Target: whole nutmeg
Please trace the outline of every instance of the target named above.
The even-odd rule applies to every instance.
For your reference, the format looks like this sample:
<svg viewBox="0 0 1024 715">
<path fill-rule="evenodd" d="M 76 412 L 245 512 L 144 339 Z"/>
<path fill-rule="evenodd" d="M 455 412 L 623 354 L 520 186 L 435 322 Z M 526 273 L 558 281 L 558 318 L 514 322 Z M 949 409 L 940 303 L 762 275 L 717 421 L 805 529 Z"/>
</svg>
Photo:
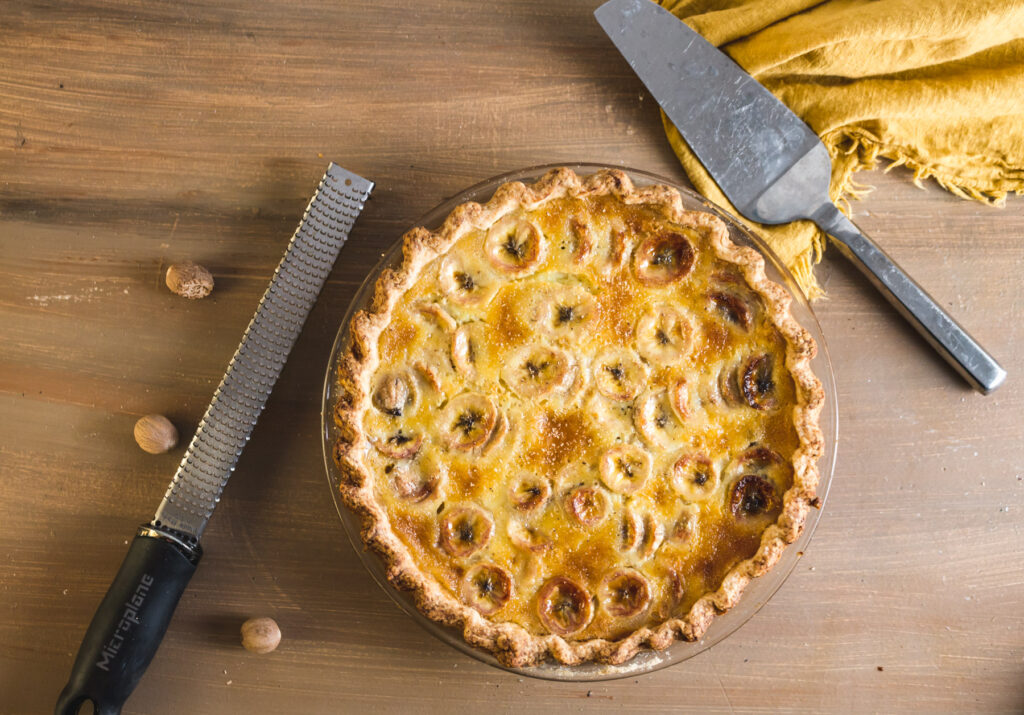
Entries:
<svg viewBox="0 0 1024 715">
<path fill-rule="evenodd" d="M 269 653 L 276 649 L 281 640 L 281 632 L 277 623 L 269 617 L 251 618 L 241 625 L 242 645 L 249 651 L 260 654 Z"/>
<path fill-rule="evenodd" d="M 190 299 L 199 299 L 204 298 L 210 294 L 214 286 L 214 280 L 212 274 L 204 267 L 191 261 L 173 264 L 168 267 L 165 277 L 165 281 L 168 288 L 177 295 Z"/>
<path fill-rule="evenodd" d="M 178 431 L 168 418 L 158 414 L 151 414 L 140 418 L 134 425 L 134 437 L 139 446 L 145 451 L 151 454 L 162 454 L 174 448 L 178 441 Z"/>
</svg>

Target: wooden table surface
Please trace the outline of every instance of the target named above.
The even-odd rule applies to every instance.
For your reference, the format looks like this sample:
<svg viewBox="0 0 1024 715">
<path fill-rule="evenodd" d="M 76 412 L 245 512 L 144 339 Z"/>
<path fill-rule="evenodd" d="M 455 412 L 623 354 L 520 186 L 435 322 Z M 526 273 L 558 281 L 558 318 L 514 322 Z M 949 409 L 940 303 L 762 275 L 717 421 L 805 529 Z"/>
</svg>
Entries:
<svg viewBox="0 0 1024 715">
<path fill-rule="evenodd" d="M 774 599 L 731 638 L 690 661 L 647 676 L 607 683 L 565 684 L 529 680 L 484 666 L 435 640 L 397 609 L 370 578 L 341 530 L 322 469 L 318 403 L 328 351 L 346 304 L 381 251 L 431 205 L 499 171 L 541 163 L 581 160 L 629 165 L 681 179 L 653 102 L 590 17 L 597 1 L 512 0 L 507 3 L 301 0 L 154 2 L 10 0 L 0 7 L 0 599 L 0 712 L 45 713 L 64 682 L 85 628 L 139 523 L 150 518 L 183 451 L 147 456 L 132 442 L 132 423 L 144 413 L 167 413 L 185 436 L 193 431 L 328 159 L 376 181 L 377 189 L 328 282 L 203 540 L 206 554 L 158 655 L 125 711 L 137 713 L 683 710 L 1007 711 L 1024 709 L 1024 459 L 1024 365 L 1024 201 L 1013 197 L 1003 211 L 956 199 L 931 184 L 916 189 L 904 171 L 864 176 L 879 188 L 855 208 L 857 219 L 1009 368 L 1008 383 L 989 398 L 970 392 L 845 261 L 830 252 L 818 270 L 830 297 L 816 305 L 836 368 L 841 433 L 837 472 L 817 533 L 796 570 Z M 187 257 L 211 267 L 217 281 L 212 297 L 194 303 L 175 297 L 162 284 L 165 265 Z M 275 616 L 285 635 L 276 653 L 257 657 L 238 646 L 238 625 L 254 614 Z"/>
</svg>

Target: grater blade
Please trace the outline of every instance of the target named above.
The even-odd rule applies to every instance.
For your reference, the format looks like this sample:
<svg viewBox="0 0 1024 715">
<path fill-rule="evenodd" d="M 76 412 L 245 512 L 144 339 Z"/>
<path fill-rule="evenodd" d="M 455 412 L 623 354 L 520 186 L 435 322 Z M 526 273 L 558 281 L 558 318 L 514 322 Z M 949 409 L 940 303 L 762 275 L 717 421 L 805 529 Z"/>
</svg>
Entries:
<svg viewBox="0 0 1024 715">
<path fill-rule="evenodd" d="M 248 327 L 155 515 L 153 526 L 173 532 L 191 546 L 197 544 L 311 309 L 339 253 L 375 184 L 332 163 L 321 181 Z"/>
</svg>

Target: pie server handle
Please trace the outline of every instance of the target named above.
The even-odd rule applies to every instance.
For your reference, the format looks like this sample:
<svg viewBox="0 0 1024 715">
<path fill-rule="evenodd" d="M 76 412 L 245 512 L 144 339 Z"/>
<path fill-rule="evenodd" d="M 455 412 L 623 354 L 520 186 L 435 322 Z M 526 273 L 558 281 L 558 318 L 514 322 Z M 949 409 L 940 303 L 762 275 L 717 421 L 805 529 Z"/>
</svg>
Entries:
<svg viewBox="0 0 1024 715">
<path fill-rule="evenodd" d="M 866 276 L 907 321 L 911 323 L 945 360 L 979 392 L 987 394 L 999 387 L 1006 379 L 1006 372 L 992 356 L 986 351 L 923 289 L 878 246 L 830 202 L 812 218 L 820 227 L 834 238 L 838 247 Z"/>
<path fill-rule="evenodd" d="M 83 639 L 67 684 L 60 694 L 55 710 L 56 715 L 76 714 L 90 700 L 97 715 L 117 715 L 153 658 L 169 624 L 180 598 L 197 567 L 202 550 L 187 547 L 172 535 L 146 524 L 142 526 L 132 542 L 118 573 L 100 604 Z"/>
</svg>

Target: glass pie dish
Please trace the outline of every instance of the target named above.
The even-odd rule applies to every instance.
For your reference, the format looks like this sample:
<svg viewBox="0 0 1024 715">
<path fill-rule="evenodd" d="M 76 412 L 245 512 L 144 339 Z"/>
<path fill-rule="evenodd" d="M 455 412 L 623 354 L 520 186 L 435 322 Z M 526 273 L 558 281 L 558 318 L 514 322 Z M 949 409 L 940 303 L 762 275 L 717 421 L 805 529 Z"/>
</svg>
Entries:
<svg viewBox="0 0 1024 715">
<path fill-rule="evenodd" d="M 340 517 L 351 542 L 372 576 L 397 605 L 427 630 L 450 645 L 485 663 L 527 676 L 557 680 L 603 680 L 649 672 L 693 656 L 725 638 L 747 621 L 775 592 L 793 569 L 810 539 L 821 513 L 821 509 L 811 510 L 800 537 L 784 551 L 782 557 L 769 572 L 751 582 L 739 603 L 730 611 L 717 617 L 702 638 L 694 642 L 678 641 L 661 651 L 645 650 L 621 666 L 593 663 L 571 666 L 550 662 L 524 668 L 510 668 L 503 665 L 489 652 L 477 649 L 464 640 L 461 630 L 441 625 L 420 613 L 411 595 L 392 586 L 386 577 L 383 564 L 374 553 L 365 549 L 360 534 L 361 521 L 342 501 L 338 490 L 342 476 L 332 457 L 332 447 L 338 436 L 333 417 L 338 367 L 349 349 L 349 322 L 356 311 L 367 307 L 372 298 L 376 281 L 382 271 L 399 263 L 402 257 L 402 243 L 399 237 L 371 272 L 355 295 L 341 322 L 328 365 L 322 404 L 322 431 L 326 470 Z M 824 503 L 834 469 L 837 432 L 836 390 L 826 345 L 818 322 L 792 277 L 770 249 L 734 219 L 691 191 L 669 180 L 639 170 L 588 164 L 561 164 L 533 167 L 497 176 L 474 186 L 447 200 L 429 212 L 416 224 L 432 229 L 440 225 L 455 207 L 468 201 L 486 202 L 501 184 L 512 181 L 533 182 L 555 166 L 567 166 L 583 177 L 604 168 L 623 170 L 638 186 L 657 184 L 671 186 L 680 191 L 684 208 L 714 213 L 724 220 L 735 243 L 752 247 L 765 256 L 767 277 L 787 289 L 793 298 L 791 309 L 794 319 L 808 331 L 818 344 L 818 355 L 812 363 L 812 369 L 821 381 L 825 392 L 825 406 L 819 419 L 825 442 L 824 452 L 819 464 L 818 499 Z"/>
</svg>

